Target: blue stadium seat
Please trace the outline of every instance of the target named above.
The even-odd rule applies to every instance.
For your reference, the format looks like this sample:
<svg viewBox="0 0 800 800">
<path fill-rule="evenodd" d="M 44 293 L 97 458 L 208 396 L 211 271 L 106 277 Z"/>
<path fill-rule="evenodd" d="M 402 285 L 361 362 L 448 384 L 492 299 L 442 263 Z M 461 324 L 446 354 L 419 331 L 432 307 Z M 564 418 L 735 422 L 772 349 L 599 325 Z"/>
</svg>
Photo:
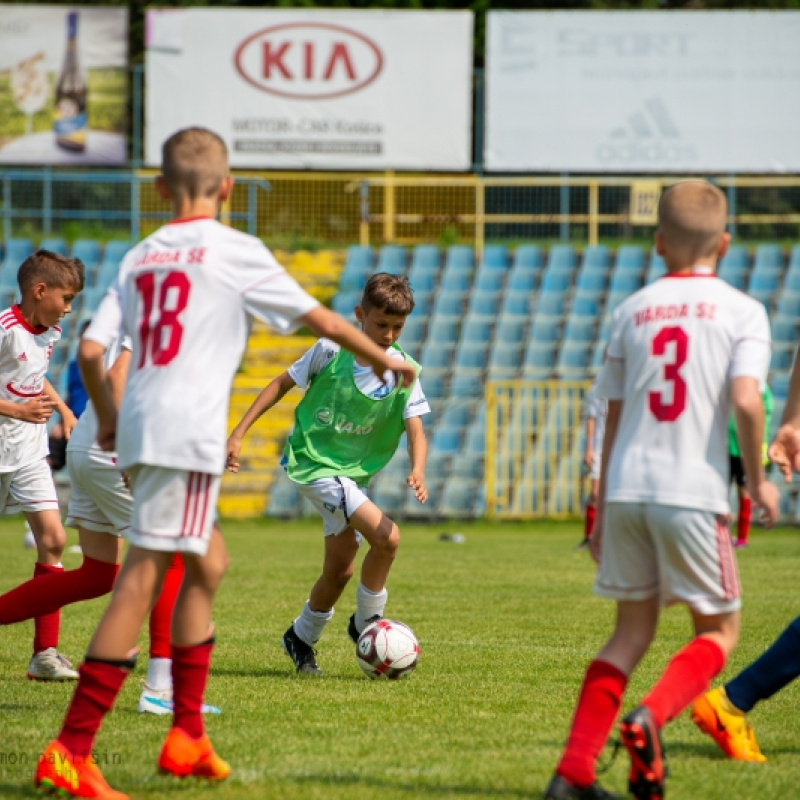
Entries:
<svg viewBox="0 0 800 800">
<path fill-rule="evenodd" d="M 551 377 L 555 367 L 557 346 L 555 342 L 540 343 L 532 340 L 526 349 L 524 359 L 522 373 L 524 378 L 535 379 L 542 379 Z"/>
<path fill-rule="evenodd" d="M 632 294 L 626 291 L 609 291 L 606 298 L 606 305 L 605 310 L 606 314 L 609 314 L 615 310 L 619 305 L 622 302 Z"/>
<path fill-rule="evenodd" d="M 521 342 L 507 343 L 500 341 L 496 341 L 490 352 L 488 371 L 488 379 L 493 380 L 506 380 L 515 378 L 521 368 L 523 359 L 523 347 Z"/>
<path fill-rule="evenodd" d="M 784 263 L 783 253 L 780 245 L 774 244 L 762 244 L 757 247 L 755 252 L 753 268 L 754 272 L 761 271 L 762 269 L 778 271 L 783 271 Z"/>
<path fill-rule="evenodd" d="M 476 501 L 480 487 L 479 480 L 451 477 L 444 484 L 439 510 L 440 514 L 444 517 L 454 519 L 472 519 L 478 516 Z"/>
<path fill-rule="evenodd" d="M 427 329 L 428 321 L 426 317 L 412 315 L 405 322 L 399 341 L 400 345 L 405 349 L 409 350 L 413 354 L 419 351 L 421 345 L 424 340 Z"/>
<path fill-rule="evenodd" d="M 624 292 L 631 294 L 641 288 L 642 282 L 640 275 L 634 272 L 622 272 L 616 271 L 612 276 L 611 282 L 609 288 L 612 291 Z"/>
<path fill-rule="evenodd" d="M 416 318 L 423 318 L 429 316 L 432 310 L 432 291 L 414 291 L 414 309 L 409 316 L 409 320 Z"/>
<path fill-rule="evenodd" d="M 376 272 L 384 272 L 398 276 L 404 275 L 406 270 L 406 251 L 403 246 L 395 245 L 385 245 L 380 249 Z"/>
<path fill-rule="evenodd" d="M 596 322 L 594 317 L 586 317 L 570 316 L 567 321 L 563 337 L 565 342 L 572 342 L 589 343 L 595 341 L 595 332 Z"/>
<path fill-rule="evenodd" d="M 607 274 L 611 262 L 609 248 L 605 245 L 590 245 L 585 248 L 581 262 L 581 271 L 591 270 L 592 271 L 596 270 Z"/>
<path fill-rule="evenodd" d="M 783 291 L 800 292 L 800 266 L 789 269 L 786 274 L 783 285 Z"/>
<path fill-rule="evenodd" d="M 545 316 L 537 314 L 531 327 L 529 334 L 529 339 L 531 342 L 548 343 L 553 343 L 559 341 L 561 328 L 560 324 L 561 318 L 557 317 Z"/>
<path fill-rule="evenodd" d="M 502 290 L 505 278 L 505 273 L 498 270 L 487 269 L 486 267 L 481 267 L 476 276 L 473 289 L 479 291 L 498 292 Z"/>
<path fill-rule="evenodd" d="M 436 316 L 431 319 L 428 331 L 428 341 L 440 344 L 440 345 L 453 344 L 457 341 L 462 318 L 459 316 Z"/>
<path fill-rule="evenodd" d="M 452 461 L 454 454 L 450 452 L 439 451 L 431 447 L 428 452 L 426 460 L 426 472 L 430 474 L 442 479 L 448 479 L 450 474 Z"/>
<path fill-rule="evenodd" d="M 770 383 L 775 399 L 778 400 L 785 401 L 788 391 L 791 373 L 787 371 L 775 374 L 771 379 Z"/>
<path fill-rule="evenodd" d="M 512 269 L 508 279 L 507 292 L 530 293 L 536 290 L 538 283 L 538 272 Z"/>
<path fill-rule="evenodd" d="M 100 264 L 97 269 L 95 281 L 103 284 L 107 286 L 117 274 L 119 269 L 119 265 L 131 246 L 130 242 L 126 240 L 110 240 L 105 246 Z"/>
<path fill-rule="evenodd" d="M 499 319 L 495 331 L 495 341 L 509 344 L 522 342 L 524 338 L 528 322 L 528 318 L 524 316 L 502 314 Z"/>
<path fill-rule="evenodd" d="M 775 291 L 768 288 L 757 288 L 748 288 L 748 295 L 762 303 L 764 305 L 768 315 L 772 315 L 772 301 Z"/>
<path fill-rule="evenodd" d="M 615 272 L 631 273 L 640 275 L 644 269 L 645 259 L 644 252 L 640 246 L 636 245 L 623 245 L 617 250 L 615 265 Z"/>
<path fill-rule="evenodd" d="M 419 503 L 414 496 L 413 492 L 405 490 L 405 499 L 401 509 L 398 513 L 410 519 L 428 520 L 438 516 L 438 507 L 443 486 L 443 482 L 435 477 L 426 480 L 426 487 L 428 490 L 428 499 L 425 504 Z"/>
<path fill-rule="evenodd" d="M 466 292 L 470 290 L 472 286 L 472 276 L 470 272 L 449 271 L 445 269 L 441 282 L 440 289 L 444 291 L 457 291 Z"/>
<path fill-rule="evenodd" d="M 487 245 L 484 249 L 483 256 L 481 260 L 481 269 L 484 270 L 505 272 L 508 268 L 509 264 L 509 255 L 506 246 L 502 245 Z"/>
<path fill-rule="evenodd" d="M 475 263 L 475 255 L 472 247 L 465 245 L 451 245 L 447 251 L 445 265 L 445 274 L 449 271 L 454 272 L 467 272 L 471 273 L 474 269 Z"/>
<path fill-rule="evenodd" d="M 795 244 L 792 248 L 790 254 L 788 271 L 800 270 L 800 244 Z"/>
<path fill-rule="evenodd" d="M 764 293 L 769 292 L 770 294 L 774 292 L 778 289 L 780 282 L 780 273 L 776 272 L 756 271 L 755 269 L 751 275 L 748 287 L 748 293 L 760 292 Z"/>
<path fill-rule="evenodd" d="M 94 271 L 100 261 L 100 247 L 99 242 L 93 239 L 76 239 L 71 249 L 70 256 L 78 259 L 83 263 L 86 269 L 86 278 L 88 284 L 89 277 Z"/>
<path fill-rule="evenodd" d="M 600 328 L 598 332 L 598 340 L 600 341 L 607 342 L 610 337 L 610 331 L 613 318 L 612 314 L 607 311 L 604 315 L 600 325 Z"/>
<path fill-rule="evenodd" d="M 748 271 L 746 267 L 742 268 L 733 265 L 727 267 L 722 263 L 717 273 L 718 277 L 739 290 L 744 291 L 748 276 Z"/>
<path fill-rule="evenodd" d="M 423 373 L 420 377 L 420 384 L 424 393 L 426 398 L 430 401 L 439 401 L 444 399 L 447 394 L 447 384 L 449 376 L 449 371 L 445 372 L 432 371 Z"/>
<path fill-rule="evenodd" d="M 513 270 L 522 270 L 537 271 L 541 269 L 542 265 L 542 253 L 539 245 L 530 244 L 526 245 L 519 245 L 514 252 Z"/>
<path fill-rule="evenodd" d="M 17 286 L 17 273 L 20 266 L 27 257 L 32 254 L 34 250 L 32 242 L 26 238 L 10 238 L 6 243 L 4 259 L 0 265 L 0 284 L 4 288 L 9 287 L 15 291 Z"/>
<path fill-rule="evenodd" d="M 535 300 L 532 294 L 511 290 L 510 286 L 504 295 L 501 309 L 501 313 L 506 314 L 520 316 L 526 316 L 530 315 L 532 306 L 535 306 Z"/>
<path fill-rule="evenodd" d="M 370 496 L 373 500 L 384 513 L 395 518 L 401 511 L 406 500 L 407 489 L 404 481 L 399 481 L 382 471 L 375 479 L 370 488 Z"/>
<path fill-rule="evenodd" d="M 779 344 L 796 344 L 798 340 L 798 321 L 797 317 L 786 317 L 776 314 L 771 320 L 772 338 L 774 343 Z"/>
<path fill-rule="evenodd" d="M 551 292 L 561 293 L 567 290 L 571 284 L 571 276 L 570 272 L 546 269 L 542 277 L 541 292 Z"/>
<path fill-rule="evenodd" d="M 488 344 L 491 340 L 492 327 L 494 323 L 494 318 L 489 316 L 481 316 L 469 314 L 464 320 L 460 338 L 461 344 Z"/>
<path fill-rule="evenodd" d="M 333 298 L 331 306 L 332 310 L 341 315 L 349 318 L 353 315 L 355 306 L 359 304 L 362 294 L 362 290 L 348 290 L 344 291 L 339 291 Z"/>
<path fill-rule="evenodd" d="M 366 280 L 373 271 L 372 252 L 370 247 L 352 246 L 348 249 L 344 268 L 339 279 L 339 291 L 362 290 Z"/>
<path fill-rule="evenodd" d="M 424 346 L 419 363 L 425 371 L 426 376 L 429 371 L 439 369 L 443 370 L 452 368 L 454 356 L 454 344 L 444 344 L 437 342 L 430 342 Z"/>
<path fill-rule="evenodd" d="M 601 292 L 605 290 L 608 282 L 608 274 L 606 270 L 590 269 L 583 268 L 579 273 L 576 284 L 576 291 L 584 291 Z"/>
<path fill-rule="evenodd" d="M 599 371 L 603 364 L 605 357 L 605 351 L 607 346 L 607 342 L 598 340 L 595 343 L 593 347 L 590 367 L 593 372 Z"/>
<path fill-rule="evenodd" d="M 469 309 L 469 313 L 484 315 L 495 315 L 499 312 L 500 302 L 502 296 L 500 292 L 484 291 L 474 290 L 470 296 Z"/>
<path fill-rule="evenodd" d="M 482 456 L 485 452 L 485 447 L 486 427 L 484 423 L 480 422 L 474 422 L 468 426 L 465 438 L 465 450 L 467 454 L 475 456 Z"/>
<path fill-rule="evenodd" d="M 455 373 L 451 381 L 450 390 L 451 396 L 463 398 L 482 398 L 484 394 L 484 389 L 485 383 L 482 373 L 477 373 L 468 372 L 466 373 Z"/>
<path fill-rule="evenodd" d="M 662 257 L 653 250 L 651 252 L 649 265 L 645 283 L 649 284 L 661 277 L 666 273 L 666 267 Z"/>
<path fill-rule="evenodd" d="M 464 343 L 459 346 L 456 353 L 456 370 L 455 375 L 471 372 L 478 372 L 482 374 L 485 370 L 488 359 L 489 351 L 489 346 L 488 341 L 477 343 Z"/>
<path fill-rule="evenodd" d="M 588 364 L 589 346 L 588 342 L 584 342 L 566 341 L 561 347 L 556 364 L 556 372 L 560 377 L 569 378 L 575 378 L 580 377 L 586 374 Z"/>
<path fill-rule="evenodd" d="M 454 398 L 446 401 L 437 424 L 444 427 L 462 429 L 471 423 L 475 412 L 476 405 L 474 400 L 466 400 L 458 398 Z"/>
<path fill-rule="evenodd" d="M 42 240 L 38 248 L 59 254 L 63 256 L 68 256 L 68 248 L 65 239 L 61 237 L 50 237 Z"/>
<path fill-rule="evenodd" d="M 791 370 L 794 359 L 795 350 L 797 346 L 796 342 L 792 344 L 773 344 L 770 365 L 770 370 L 774 372 L 781 372 Z"/>
<path fill-rule="evenodd" d="M 571 275 L 575 268 L 577 259 L 574 247 L 571 245 L 553 245 L 548 252 L 546 269 L 558 272 L 565 272 Z"/>
<path fill-rule="evenodd" d="M 744 245 L 735 244 L 731 244 L 727 252 L 720 262 L 720 270 L 723 266 L 726 268 L 738 270 L 743 270 L 747 271 L 749 267 L 749 258 L 747 250 Z"/>
<path fill-rule="evenodd" d="M 438 269 L 425 266 L 416 267 L 412 266 L 407 276 L 409 283 L 415 294 L 420 292 L 431 293 L 436 287 L 438 279 Z"/>
<path fill-rule="evenodd" d="M 432 270 L 437 271 L 441 264 L 441 256 L 439 248 L 434 245 L 416 245 L 412 251 L 411 266 L 412 268 Z"/>
<path fill-rule="evenodd" d="M 563 293 L 559 292 L 548 292 L 542 291 L 540 294 L 536 303 L 536 314 L 541 315 L 556 316 L 563 315 L 565 311 L 565 298 Z"/>
<path fill-rule="evenodd" d="M 433 307 L 433 315 L 457 316 L 463 314 L 466 297 L 465 293 L 458 291 L 451 291 L 443 290 L 435 295 Z"/>
<path fill-rule="evenodd" d="M 276 471 L 274 483 L 271 488 L 266 512 L 269 517 L 288 518 L 298 517 L 300 510 L 300 496 L 296 484 L 289 479 L 281 468 L 280 472 Z"/>
<path fill-rule="evenodd" d="M 800 293 L 796 293 L 788 291 L 782 291 L 778 297 L 777 314 L 783 317 L 796 317 L 800 316 Z"/>
<path fill-rule="evenodd" d="M 571 315 L 581 317 L 590 317 L 594 318 L 599 314 L 600 302 L 597 297 L 590 295 L 576 293 L 571 306 Z"/>
</svg>

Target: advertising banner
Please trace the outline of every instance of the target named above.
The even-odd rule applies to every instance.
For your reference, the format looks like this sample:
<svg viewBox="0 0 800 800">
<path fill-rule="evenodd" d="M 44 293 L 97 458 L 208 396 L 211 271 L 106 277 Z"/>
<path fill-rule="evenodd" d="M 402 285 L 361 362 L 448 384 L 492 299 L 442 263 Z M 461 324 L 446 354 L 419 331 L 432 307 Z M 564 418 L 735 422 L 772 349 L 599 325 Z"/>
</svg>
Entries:
<svg viewBox="0 0 800 800">
<path fill-rule="evenodd" d="M 489 12 L 487 31 L 487 90 L 484 161 L 487 169 L 497 171 L 640 172 L 798 172 L 800 160 L 800 13 L 768 11 L 703 12 L 699 11 L 635 12 Z"/>
<path fill-rule="evenodd" d="M 0 164 L 121 165 L 127 162 L 128 43 L 128 9 L 118 7 L 31 5 L 0 5 Z"/>
<path fill-rule="evenodd" d="M 232 166 L 241 168 L 396 169 L 467 170 L 471 164 L 472 46 L 473 18 L 471 12 L 445 12 L 270 9 L 190 9 L 182 10 L 148 10 L 146 21 L 146 162 L 158 166 L 162 141 L 178 129 L 197 124 L 214 130 L 227 142 Z"/>
</svg>

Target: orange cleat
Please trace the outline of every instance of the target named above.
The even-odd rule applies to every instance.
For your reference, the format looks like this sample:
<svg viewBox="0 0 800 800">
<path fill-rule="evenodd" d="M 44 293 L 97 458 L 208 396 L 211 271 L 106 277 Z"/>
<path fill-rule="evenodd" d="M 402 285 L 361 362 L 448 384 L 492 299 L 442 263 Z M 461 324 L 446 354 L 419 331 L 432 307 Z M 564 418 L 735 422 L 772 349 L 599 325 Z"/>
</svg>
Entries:
<svg viewBox="0 0 800 800">
<path fill-rule="evenodd" d="M 231 771 L 230 765 L 218 756 L 214 751 L 208 736 L 204 734 L 200 739 L 191 738 L 182 728 L 174 727 L 169 731 L 158 760 L 158 767 L 162 773 L 182 777 L 192 776 L 217 781 L 226 779 Z"/>
<path fill-rule="evenodd" d="M 53 740 L 39 758 L 33 784 L 44 793 L 57 793 L 63 796 L 78 798 L 94 798 L 98 800 L 129 800 L 129 796 L 110 788 L 92 757 L 76 757 L 57 740 Z"/>
</svg>

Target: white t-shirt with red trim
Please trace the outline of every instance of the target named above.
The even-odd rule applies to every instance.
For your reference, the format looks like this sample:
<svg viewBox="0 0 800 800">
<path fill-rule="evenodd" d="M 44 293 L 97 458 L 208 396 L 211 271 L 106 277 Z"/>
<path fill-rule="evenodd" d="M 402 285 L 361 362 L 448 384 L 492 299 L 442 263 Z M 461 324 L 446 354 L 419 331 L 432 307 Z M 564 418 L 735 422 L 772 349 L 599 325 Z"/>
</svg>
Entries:
<svg viewBox="0 0 800 800">
<path fill-rule="evenodd" d="M 770 361 L 770 327 L 764 305 L 715 277 L 709 270 L 698 270 L 688 275 L 667 275 L 627 298 L 614 312 L 606 361 L 599 377 L 599 393 L 611 400 L 623 400 L 623 408 L 608 468 L 606 500 L 614 502 L 649 502 L 704 510 L 725 514 L 729 513 L 727 429 L 731 411 L 731 381 L 738 377 L 754 377 L 763 392 Z"/>
<path fill-rule="evenodd" d="M 132 337 L 132 360 L 118 421 L 117 444 L 120 468 L 141 464 L 216 474 L 224 470 L 230 388 L 245 348 L 253 315 L 287 334 L 300 324 L 298 319 L 318 305 L 283 269 L 259 239 L 230 228 L 210 218 L 195 218 L 168 223 L 130 250 L 121 262 L 119 273 L 84 337 L 109 347 L 120 334 Z"/>
<path fill-rule="evenodd" d="M 31 326 L 20 313 L 19 306 L 15 305 L 0 312 L 0 399 L 21 405 L 42 394 L 52 349 L 61 336 L 61 330 L 57 325 L 51 328 Z M 0 416 L 0 473 L 11 472 L 44 458 L 49 454 L 47 426 Z"/>
</svg>

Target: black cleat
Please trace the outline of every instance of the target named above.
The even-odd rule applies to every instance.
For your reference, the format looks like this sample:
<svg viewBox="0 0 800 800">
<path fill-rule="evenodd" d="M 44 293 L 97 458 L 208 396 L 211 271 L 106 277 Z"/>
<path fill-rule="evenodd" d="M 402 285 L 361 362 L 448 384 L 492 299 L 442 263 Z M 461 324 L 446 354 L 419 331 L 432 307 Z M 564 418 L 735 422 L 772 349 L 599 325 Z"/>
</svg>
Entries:
<svg viewBox="0 0 800 800">
<path fill-rule="evenodd" d="M 355 623 L 355 613 L 349 618 L 348 630 L 348 634 L 352 641 L 357 644 L 361 633 L 357 629 Z M 365 628 L 371 624 L 381 619 L 380 615 L 376 614 L 366 620 Z"/>
<path fill-rule="evenodd" d="M 315 650 L 296 635 L 292 624 L 283 636 L 282 641 L 283 648 L 295 665 L 297 673 L 312 675 L 321 675 L 322 671 L 318 666 L 315 659 Z"/>
<path fill-rule="evenodd" d="M 602 788 L 596 782 L 585 788 L 580 788 L 569 783 L 566 779 L 559 775 L 554 775 L 545 791 L 544 800 L 619 800 L 618 796 Z"/>
<path fill-rule="evenodd" d="M 591 542 L 590 537 L 585 537 L 575 546 L 575 550 L 581 550 L 589 548 Z"/>
<path fill-rule="evenodd" d="M 629 775 L 629 792 L 638 800 L 662 800 L 665 793 L 664 782 L 667 772 L 664 761 L 664 748 L 652 714 L 645 706 L 639 706 L 622 719 L 620 726 L 621 739 L 631 758 L 631 767 Z"/>
</svg>

